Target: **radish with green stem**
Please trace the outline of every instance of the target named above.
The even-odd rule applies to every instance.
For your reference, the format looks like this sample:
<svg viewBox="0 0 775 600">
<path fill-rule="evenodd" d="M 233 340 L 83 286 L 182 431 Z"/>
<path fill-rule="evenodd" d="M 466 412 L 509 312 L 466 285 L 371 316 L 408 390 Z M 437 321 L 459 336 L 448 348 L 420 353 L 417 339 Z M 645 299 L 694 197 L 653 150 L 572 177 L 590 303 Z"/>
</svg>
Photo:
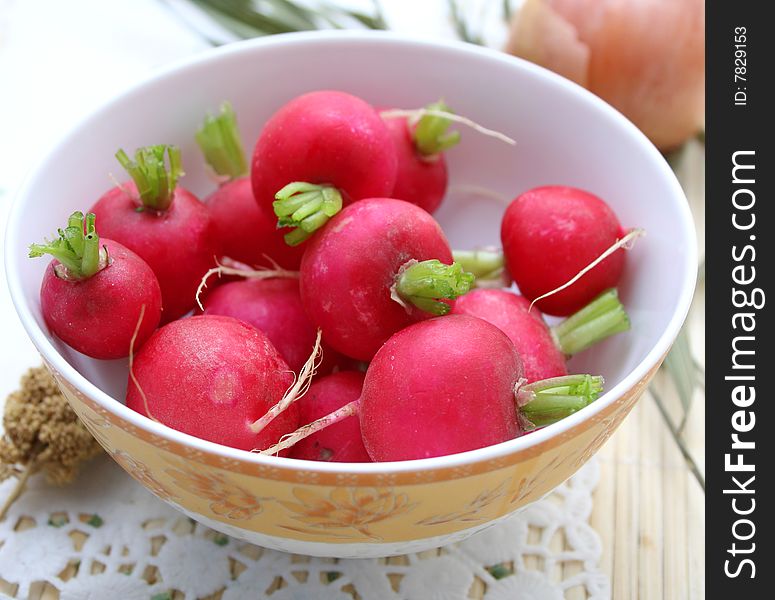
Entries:
<svg viewBox="0 0 775 600">
<path fill-rule="evenodd" d="M 626 261 L 624 249 L 618 248 L 569 286 L 564 285 L 607 250 L 622 240 L 627 234 L 612 209 L 600 198 L 580 189 L 566 186 L 547 186 L 533 189 L 518 196 L 508 207 L 502 221 L 501 238 L 507 268 L 523 295 L 531 301 L 535 301 L 538 308 L 551 315 L 566 316 L 578 311 L 607 289 L 618 286 Z M 559 286 L 564 288 L 554 293 Z"/>
<path fill-rule="evenodd" d="M 140 346 L 152 334 L 159 322 L 161 313 L 161 291 L 156 277 L 150 267 L 136 254 L 117 242 L 99 237 L 95 227 L 95 215 L 75 212 L 69 217 L 67 227 L 59 230 L 57 239 L 30 246 L 29 256 L 33 258 L 48 254 L 54 257 L 46 269 L 40 291 L 41 311 L 48 326 L 55 335 L 76 350 L 91 357 L 101 359 L 116 359 L 128 356 L 133 336 L 137 328 L 135 344 Z M 138 323 L 144 305 L 142 321 Z"/>
<path fill-rule="evenodd" d="M 145 260 L 157 276 L 162 292 L 162 322 L 169 322 L 183 315 L 193 307 L 197 288 L 202 276 L 221 254 L 214 225 L 207 207 L 192 194 L 176 183 L 182 174 L 179 149 L 175 146 L 157 145 L 138 149 L 132 161 L 122 149 L 115 155 L 134 180 L 116 186 L 101 197 L 90 210 L 97 216 L 102 234 L 121 243 Z M 165 165 L 165 155 L 169 163 Z"/>
<path fill-rule="evenodd" d="M 404 201 L 385 198 L 370 198 L 351 204 L 333 218 L 307 245 L 300 271 L 301 296 L 307 313 L 314 324 L 322 329 L 324 338 L 334 349 L 352 358 L 368 361 L 391 335 L 412 323 L 449 312 L 453 299 L 467 292 L 473 280 L 472 276 L 454 264 L 447 240 L 437 222 L 423 209 Z"/>
<path fill-rule="evenodd" d="M 498 327 L 510 338 L 520 356 L 524 367 L 524 377 L 530 382 L 553 377 L 568 375 L 566 363 L 567 358 L 612 335 L 629 329 L 629 319 L 614 289 L 609 290 L 567 319 L 550 328 L 537 309 L 530 309 L 530 300 L 509 291 L 496 289 L 477 289 L 470 292 L 457 300 L 452 312 L 480 318 Z"/>
<path fill-rule="evenodd" d="M 237 126 L 235 113 L 229 103 L 223 103 L 219 115 L 208 115 L 196 135 L 196 139 L 210 167 L 221 183 L 218 189 L 205 199 L 205 203 L 209 208 L 224 255 L 232 259 L 255 266 L 271 267 L 277 265 L 287 269 L 298 269 L 303 249 L 292 247 L 285 243 L 282 232 L 277 229 L 277 219 L 270 205 L 256 203 L 253 193 L 242 143 Z"/>
<path fill-rule="evenodd" d="M 341 421 L 300 441 L 290 450 L 289 457 L 298 459 L 333 462 L 372 462 L 363 444 L 358 417 L 352 416 Z M 361 396 L 365 373 L 350 371 L 343 371 L 319 379 L 311 384 L 306 394 L 298 401 L 300 423 L 310 423 L 331 413 Z"/>
<path fill-rule="evenodd" d="M 262 451 L 270 455 L 290 447 L 301 440 L 349 416 L 358 414 L 364 444 L 372 460 L 381 462 L 428 458 L 472 450 L 511 440 L 534 428 L 552 424 L 584 408 L 598 397 L 603 387 L 603 377 L 587 375 L 572 375 L 526 383 L 519 355 L 508 337 L 495 326 L 481 319 L 464 315 L 450 315 L 414 324 L 398 332 L 385 343 L 369 365 L 360 398 L 287 436 L 279 443 Z"/>
<path fill-rule="evenodd" d="M 461 135 L 458 131 L 447 131 L 452 122 L 448 118 L 431 114 L 426 114 L 415 119 L 404 117 L 385 118 L 385 121 L 395 144 L 398 161 L 396 182 L 391 196 L 405 200 L 417 205 L 432 213 L 440 206 L 446 192 L 448 179 L 447 167 L 444 152 L 458 143 Z M 451 112 L 449 107 L 441 101 L 426 106 L 429 111 Z M 384 112 L 389 115 L 391 111 Z"/>
<path fill-rule="evenodd" d="M 266 123 L 256 144 L 252 160 L 251 174 L 253 191 L 257 202 L 264 207 L 273 205 L 281 226 L 294 228 L 285 238 L 291 246 L 301 243 L 345 205 L 363 198 L 389 196 L 394 189 L 397 166 L 396 151 L 387 127 L 373 107 L 358 97 L 339 91 L 317 91 L 302 95 L 285 104 Z M 303 188 L 286 188 L 290 184 L 304 184 Z"/>
<path fill-rule="evenodd" d="M 164 326 L 150 338 L 134 357 L 128 385 L 127 407 L 179 431 L 210 441 L 245 450 L 265 447 L 298 427 L 298 406 L 291 406 L 258 434 L 250 426 L 279 400 L 293 382 L 293 373 L 264 333 L 232 317 L 205 315 L 178 320 Z"/>
</svg>

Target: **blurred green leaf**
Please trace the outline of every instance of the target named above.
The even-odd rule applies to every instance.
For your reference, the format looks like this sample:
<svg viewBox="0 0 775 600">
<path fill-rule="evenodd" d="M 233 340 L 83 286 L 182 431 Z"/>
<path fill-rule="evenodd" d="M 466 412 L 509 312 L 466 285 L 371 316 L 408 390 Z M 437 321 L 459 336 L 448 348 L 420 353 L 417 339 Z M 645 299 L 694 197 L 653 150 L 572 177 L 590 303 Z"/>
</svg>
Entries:
<svg viewBox="0 0 775 600">
<path fill-rule="evenodd" d="M 513 9 L 511 5 L 511 0 L 502 0 L 502 17 L 505 22 L 510 22 Z"/>
<path fill-rule="evenodd" d="M 677 148 L 667 152 L 662 152 L 663 156 L 673 171 L 676 171 L 680 164 L 685 154 L 686 144 L 683 144 Z"/>
<path fill-rule="evenodd" d="M 479 45 L 483 45 L 483 40 L 480 35 L 475 34 L 471 31 L 465 18 L 463 17 L 461 9 L 457 0 L 447 0 L 449 15 L 458 36 L 463 41 Z"/>
<path fill-rule="evenodd" d="M 656 386 L 652 385 L 649 389 L 651 395 L 665 423 L 670 431 L 672 437 L 683 456 L 687 465 L 704 493 L 706 489 L 705 479 L 692 455 L 684 441 L 681 432 L 675 425 L 671 419 L 663 402 L 661 397 L 657 391 Z"/>
<path fill-rule="evenodd" d="M 386 24 L 377 0 L 373 0 L 375 9 L 374 15 L 342 8 L 330 2 L 319 2 L 312 8 L 290 0 L 188 0 L 217 23 L 241 38 L 250 38 L 268 35 L 321 29 L 329 27 L 340 29 L 346 27 L 348 19 L 370 29 L 387 29 Z"/>
<path fill-rule="evenodd" d="M 697 370 L 690 348 L 689 335 L 685 326 L 680 332 L 664 362 L 668 373 L 675 387 L 681 402 L 682 407 L 685 415 L 689 411 L 697 379 Z"/>
<path fill-rule="evenodd" d="M 367 28 L 377 30 L 384 30 L 388 29 L 379 0 L 371 0 L 374 7 L 374 14 L 369 14 L 358 11 L 340 8 L 335 5 L 328 3 L 322 4 L 321 9 L 321 13 L 326 19 L 335 18 L 339 15 L 344 15 L 356 21 Z"/>
</svg>

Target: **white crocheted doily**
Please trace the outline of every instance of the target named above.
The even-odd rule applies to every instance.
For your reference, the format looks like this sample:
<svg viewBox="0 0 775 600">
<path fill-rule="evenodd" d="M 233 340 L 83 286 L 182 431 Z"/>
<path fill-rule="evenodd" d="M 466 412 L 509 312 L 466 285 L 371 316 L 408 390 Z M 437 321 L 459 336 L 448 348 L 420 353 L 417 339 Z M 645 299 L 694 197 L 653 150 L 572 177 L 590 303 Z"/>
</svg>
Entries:
<svg viewBox="0 0 775 600">
<path fill-rule="evenodd" d="M 592 506 L 591 496 L 599 473 L 594 460 L 548 497 L 466 541 L 438 550 L 384 560 L 340 560 L 303 557 L 259 548 L 201 526 L 154 497 L 103 456 L 88 464 L 77 482 L 65 488 L 53 488 L 36 476 L 0 525 L 0 590 L 14 598 L 37 597 L 45 583 L 59 591 L 60 600 L 157 600 L 217 598 L 224 600 L 352 600 L 356 594 L 364 600 L 421 600 L 479 598 L 490 600 L 560 600 L 572 589 L 591 599 L 609 599 L 610 583 L 598 566 L 601 550 L 600 539 L 587 522 Z M 14 482 L 0 484 L 0 499 L 6 497 Z"/>
</svg>

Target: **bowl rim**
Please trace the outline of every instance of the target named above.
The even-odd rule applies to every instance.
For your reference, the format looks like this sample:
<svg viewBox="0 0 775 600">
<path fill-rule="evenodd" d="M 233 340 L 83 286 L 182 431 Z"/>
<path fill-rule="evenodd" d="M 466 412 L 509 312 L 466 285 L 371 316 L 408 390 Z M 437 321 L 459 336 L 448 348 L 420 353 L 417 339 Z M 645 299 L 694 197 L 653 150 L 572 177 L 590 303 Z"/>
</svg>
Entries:
<svg viewBox="0 0 775 600">
<path fill-rule="evenodd" d="M 657 366 L 676 339 L 690 308 L 696 282 L 697 257 L 696 236 L 693 220 L 685 195 L 674 173 L 658 150 L 636 126 L 613 107 L 581 86 L 542 67 L 500 51 L 461 42 L 420 38 L 394 32 L 348 30 L 344 31 L 316 31 L 281 34 L 236 42 L 201 52 L 173 62 L 128 85 L 78 120 L 58 139 L 28 173 L 15 193 L 10 209 L 5 238 L 5 265 L 7 282 L 15 309 L 26 331 L 43 358 L 80 392 L 110 413 L 150 433 L 222 458 L 288 470 L 324 473 L 374 474 L 446 469 L 514 455 L 555 438 L 589 420 L 613 404 Z M 563 93 L 570 93 L 605 115 L 613 124 L 632 136 L 643 146 L 670 187 L 687 245 L 681 266 L 681 289 L 677 303 L 665 330 L 643 360 L 616 385 L 584 409 L 556 423 L 531 434 L 483 448 L 445 456 L 404 461 L 373 463 L 331 463 L 271 456 L 224 446 L 169 428 L 134 411 L 93 384 L 66 361 L 38 325 L 23 295 L 20 272 L 16 267 L 27 244 L 15 236 L 23 211 L 23 202 L 34 182 L 51 160 L 75 133 L 101 117 L 118 100 L 140 91 L 173 74 L 221 60 L 226 56 L 251 53 L 264 48 L 365 43 L 389 46 L 415 47 L 418 51 L 430 48 L 448 53 L 451 61 L 455 55 L 473 55 L 508 64 L 546 82 Z"/>
</svg>

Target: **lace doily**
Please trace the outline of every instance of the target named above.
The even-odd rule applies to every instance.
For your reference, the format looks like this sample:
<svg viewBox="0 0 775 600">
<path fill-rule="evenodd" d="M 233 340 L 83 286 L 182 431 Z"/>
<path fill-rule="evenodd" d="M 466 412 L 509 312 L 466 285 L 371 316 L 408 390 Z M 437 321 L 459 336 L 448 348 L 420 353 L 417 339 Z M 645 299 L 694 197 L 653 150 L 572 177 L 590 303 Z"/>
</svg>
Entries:
<svg viewBox="0 0 775 600">
<path fill-rule="evenodd" d="M 58 590 L 60 600 L 191 600 L 195 599 L 246 600 L 352 600 L 356 594 L 364 600 L 420 600 L 478 598 L 489 600 L 561 600 L 571 588 L 580 588 L 586 597 L 600 600 L 610 598 L 609 579 L 597 568 L 601 551 L 600 539 L 587 522 L 592 506 L 591 493 L 598 479 L 598 467 L 594 459 L 546 498 L 465 541 L 443 549 L 389 559 L 373 560 L 341 560 L 306 557 L 263 549 L 213 531 L 185 517 L 150 494 L 105 457 L 88 464 L 77 482 L 65 488 L 52 488 L 35 476 L 0 526 L 0 590 L 12 598 L 38 597 L 46 587 Z M 0 499 L 9 493 L 13 480 L 0 485 Z"/>
</svg>

